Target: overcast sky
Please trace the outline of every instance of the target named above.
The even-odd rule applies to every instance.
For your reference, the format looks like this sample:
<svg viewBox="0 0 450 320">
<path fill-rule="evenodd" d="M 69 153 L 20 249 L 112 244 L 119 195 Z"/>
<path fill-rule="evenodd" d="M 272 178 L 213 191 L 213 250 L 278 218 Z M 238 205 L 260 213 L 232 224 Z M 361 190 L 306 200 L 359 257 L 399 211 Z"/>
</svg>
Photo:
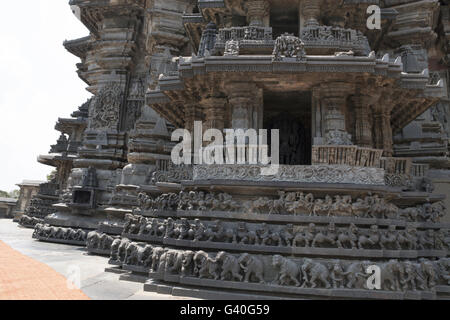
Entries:
<svg viewBox="0 0 450 320">
<path fill-rule="evenodd" d="M 91 95 L 85 90 L 86 84 L 77 77 L 75 64 L 81 61 L 65 50 L 62 44 L 65 39 L 71 40 L 88 35 L 88 31 L 72 13 L 68 4 L 69 0 L 40 0 L 38 1 L 10 1 L 3 3 L 0 15 L 0 126 L 0 190 L 10 191 L 16 188 L 15 184 L 25 179 L 44 180 L 53 168 L 38 163 L 36 159 L 38 155 L 48 153 L 51 144 L 55 144 L 59 134 L 54 128 L 58 117 L 67 117 Z"/>
</svg>

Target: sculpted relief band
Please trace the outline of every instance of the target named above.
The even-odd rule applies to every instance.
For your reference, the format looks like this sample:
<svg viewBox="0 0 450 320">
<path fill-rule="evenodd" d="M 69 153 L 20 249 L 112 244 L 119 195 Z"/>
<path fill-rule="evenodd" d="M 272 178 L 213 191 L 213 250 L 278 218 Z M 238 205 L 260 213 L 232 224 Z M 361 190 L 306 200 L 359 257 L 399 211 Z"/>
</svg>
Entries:
<svg viewBox="0 0 450 320">
<path fill-rule="evenodd" d="M 174 142 L 180 142 L 172 149 L 171 156 L 172 162 L 176 165 L 184 164 L 189 165 L 194 164 L 198 165 L 205 164 L 209 165 L 216 164 L 220 165 L 225 164 L 229 165 L 258 164 L 263 165 L 261 172 L 262 175 L 274 175 L 278 172 L 279 166 L 279 129 L 275 129 L 271 130 L 271 154 L 269 158 L 269 147 L 267 143 L 268 138 L 266 129 L 260 129 L 258 133 L 255 129 L 226 129 L 222 131 L 218 129 L 208 129 L 203 134 L 203 127 L 201 121 L 195 121 L 193 134 L 186 129 L 177 129 L 172 134 L 171 140 Z"/>
</svg>

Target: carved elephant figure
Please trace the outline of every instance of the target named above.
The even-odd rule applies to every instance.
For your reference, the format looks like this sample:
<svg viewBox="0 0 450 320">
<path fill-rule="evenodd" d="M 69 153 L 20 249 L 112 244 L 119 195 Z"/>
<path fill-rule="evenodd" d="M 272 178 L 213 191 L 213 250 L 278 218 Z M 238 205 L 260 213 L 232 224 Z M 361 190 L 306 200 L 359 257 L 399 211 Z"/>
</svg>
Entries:
<svg viewBox="0 0 450 320">
<path fill-rule="evenodd" d="M 119 247 L 118 252 L 118 257 L 120 262 L 124 263 L 125 261 L 127 250 L 128 247 L 131 243 L 131 241 L 127 239 L 123 239 Z"/>
<path fill-rule="evenodd" d="M 364 261 L 360 262 L 356 262 L 352 263 L 345 268 L 346 280 L 346 287 L 350 289 L 352 288 L 361 289 L 366 288 L 366 283 L 369 276 L 366 272 L 366 268 L 371 264 L 369 261 Z"/>
<path fill-rule="evenodd" d="M 111 261 L 119 261 L 119 248 L 122 242 L 122 239 L 115 239 L 111 245 L 110 253 L 110 257 Z"/>
<path fill-rule="evenodd" d="M 97 231 L 92 231 L 88 233 L 87 237 L 86 244 L 88 248 L 94 249 L 98 248 L 100 239 L 99 234 Z"/>
<path fill-rule="evenodd" d="M 434 262 L 433 262 L 423 258 L 419 260 L 423 277 L 425 284 L 427 288 L 432 288 L 436 285 L 436 281 L 438 278 L 439 272 L 437 267 Z"/>
<path fill-rule="evenodd" d="M 194 256 L 193 260 L 195 264 L 194 273 L 198 275 L 200 279 L 205 278 L 213 278 L 214 280 L 218 280 L 220 276 L 219 274 L 219 270 L 217 261 L 209 256 L 209 254 L 203 251 L 198 251 Z"/>
<path fill-rule="evenodd" d="M 157 271 L 161 273 L 170 270 L 170 266 L 173 260 L 175 259 L 179 252 L 178 250 L 167 250 L 166 248 L 160 256 L 158 265 L 157 270 Z"/>
<path fill-rule="evenodd" d="M 183 254 L 182 264 L 181 273 L 181 277 L 184 277 L 188 275 L 193 275 L 194 273 L 194 260 L 195 252 L 191 251 L 185 251 Z"/>
<path fill-rule="evenodd" d="M 382 289 L 396 291 L 401 290 L 400 281 L 401 275 L 403 270 L 401 264 L 396 259 L 392 259 L 387 262 L 380 265 L 381 271 L 381 285 Z"/>
<path fill-rule="evenodd" d="M 179 274 L 181 273 L 183 261 L 184 253 L 183 251 L 174 251 L 169 257 L 169 259 L 166 265 L 166 269 L 175 274 Z"/>
<path fill-rule="evenodd" d="M 151 245 L 146 245 L 142 251 L 140 253 L 139 260 L 140 264 L 147 268 L 149 268 L 150 267 L 152 262 L 153 248 Z"/>
<path fill-rule="evenodd" d="M 124 263 L 128 265 L 137 265 L 137 261 L 138 253 L 139 249 L 142 248 L 138 243 L 133 242 L 129 244 L 126 249 L 126 253 Z"/>
<path fill-rule="evenodd" d="M 331 285 L 329 281 L 330 273 L 327 267 L 323 264 L 318 262 L 314 262 L 313 260 L 309 259 L 305 259 L 301 267 L 302 272 L 304 280 L 303 287 L 304 287 L 309 283 L 313 289 L 314 288 L 321 284 L 325 286 L 326 289 L 331 288 Z"/>
<path fill-rule="evenodd" d="M 58 239 L 63 239 L 65 234 L 65 230 L 63 228 L 59 227 L 51 227 L 51 231 L 49 237 L 49 238 Z"/>
<path fill-rule="evenodd" d="M 75 238 L 74 240 L 81 241 L 86 241 L 87 233 L 87 232 L 81 229 L 79 229 L 76 231 Z"/>
<path fill-rule="evenodd" d="M 216 259 L 217 261 L 221 263 L 222 271 L 220 275 L 220 279 L 222 280 L 226 280 L 228 275 L 232 276 L 231 277 L 231 281 L 235 280 L 239 281 L 239 282 L 243 280 L 243 276 L 240 274 L 241 268 L 238 259 L 234 256 L 225 252 L 222 251 L 217 254 Z"/>
<path fill-rule="evenodd" d="M 293 261 L 285 258 L 279 255 L 274 255 L 272 263 L 275 268 L 279 269 L 279 272 L 274 282 L 279 285 L 289 285 L 293 282 L 295 286 L 300 286 L 301 276 L 301 271 L 299 266 Z"/>
<path fill-rule="evenodd" d="M 155 247 L 154 249 L 153 247 L 152 258 L 152 263 L 151 268 L 152 272 L 157 272 L 159 271 L 158 268 L 160 264 L 160 260 L 161 256 L 165 253 L 166 249 L 159 247 Z"/>
<path fill-rule="evenodd" d="M 263 262 L 258 258 L 254 256 L 247 253 L 245 253 L 240 256 L 238 260 L 239 264 L 244 272 L 245 273 L 244 282 L 248 282 L 251 281 L 252 276 L 260 283 L 265 283 L 263 276 L 264 270 Z"/>
<path fill-rule="evenodd" d="M 39 237 L 44 236 L 44 232 L 43 232 L 45 225 L 40 223 L 39 223 L 35 226 L 32 237 L 34 238 L 38 238 Z"/>
</svg>

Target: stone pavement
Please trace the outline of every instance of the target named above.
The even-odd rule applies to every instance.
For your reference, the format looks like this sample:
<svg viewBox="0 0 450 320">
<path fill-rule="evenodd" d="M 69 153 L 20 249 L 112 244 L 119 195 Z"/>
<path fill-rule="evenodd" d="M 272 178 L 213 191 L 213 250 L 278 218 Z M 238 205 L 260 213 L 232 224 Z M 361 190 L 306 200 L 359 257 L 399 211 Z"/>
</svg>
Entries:
<svg viewBox="0 0 450 320">
<path fill-rule="evenodd" d="M 10 220 L 0 219 L 0 299 L 81 299 L 110 300 L 158 300 L 189 299 L 181 297 L 176 297 L 143 291 L 143 284 L 118 280 L 120 275 L 104 272 L 104 269 L 109 266 L 105 257 L 87 255 L 83 248 L 73 246 L 42 242 L 32 239 L 33 230 L 21 228 Z M 69 290 L 66 279 L 75 279 L 79 273 L 81 291 L 76 289 Z"/>
</svg>

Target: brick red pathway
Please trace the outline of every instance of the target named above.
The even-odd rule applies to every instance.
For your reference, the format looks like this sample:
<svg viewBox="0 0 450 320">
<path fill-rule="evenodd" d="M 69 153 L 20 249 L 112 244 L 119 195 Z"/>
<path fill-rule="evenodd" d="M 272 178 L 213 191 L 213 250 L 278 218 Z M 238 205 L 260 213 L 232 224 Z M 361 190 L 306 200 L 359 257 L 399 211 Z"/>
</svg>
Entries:
<svg viewBox="0 0 450 320">
<path fill-rule="evenodd" d="M 69 289 L 66 278 L 45 264 L 42 263 L 20 253 L 4 243 L 0 240 L 0 300 L 90 300 L 80 289 Z"/>
</svg>

